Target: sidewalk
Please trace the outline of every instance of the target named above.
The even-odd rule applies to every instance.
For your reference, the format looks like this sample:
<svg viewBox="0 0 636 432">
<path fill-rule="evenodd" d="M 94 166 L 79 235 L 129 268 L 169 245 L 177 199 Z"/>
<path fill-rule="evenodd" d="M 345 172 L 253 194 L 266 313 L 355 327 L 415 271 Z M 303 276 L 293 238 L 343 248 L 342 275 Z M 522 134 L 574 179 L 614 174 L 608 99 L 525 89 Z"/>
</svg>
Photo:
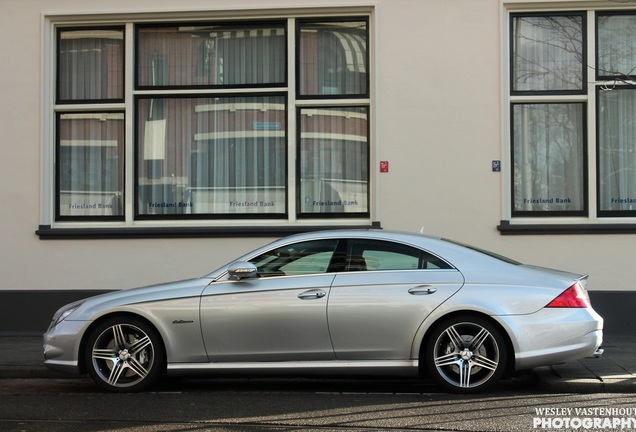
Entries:
<svg viewBox="0 0 636 432">
<path fill-rule="evenodd" d="M 605 351 L 601 358 L 591 358 L 549 367 L 538 368 L 534 370 L 542 389 L 553 392 L 576 393 L 636 393 L 636 334 L 605 334 L 603 347 Z M 42 345 L 42 337 L 21 336 L 0 337 L 0 379 L 7 378 L 57 378 L 70 377 L 47 369 L 43 365 Z"/>
</svg>

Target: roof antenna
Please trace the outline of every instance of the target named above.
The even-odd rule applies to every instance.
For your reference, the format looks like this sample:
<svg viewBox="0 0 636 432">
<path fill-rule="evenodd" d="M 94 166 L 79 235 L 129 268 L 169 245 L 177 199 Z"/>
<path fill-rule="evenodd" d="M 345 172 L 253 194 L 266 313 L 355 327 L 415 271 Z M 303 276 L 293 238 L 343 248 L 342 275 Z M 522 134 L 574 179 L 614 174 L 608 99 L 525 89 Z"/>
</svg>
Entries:
<svg viewBox="0 0 636 432">
<path fill-rule="evenodd" d="M 424 228 L 424 226 L 422 226 L 419 231 L 420 234 L 424 234 L 425 233 Z"/>
</svg>

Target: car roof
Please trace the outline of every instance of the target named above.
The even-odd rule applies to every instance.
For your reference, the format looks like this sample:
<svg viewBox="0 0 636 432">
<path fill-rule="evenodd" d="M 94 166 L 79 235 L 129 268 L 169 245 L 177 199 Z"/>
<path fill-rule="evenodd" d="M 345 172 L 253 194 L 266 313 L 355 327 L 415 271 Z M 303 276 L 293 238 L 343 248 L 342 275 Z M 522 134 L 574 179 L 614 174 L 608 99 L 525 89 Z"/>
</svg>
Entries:
<svg viewBox="0 0 636 432">
<path fill-rule="evenodd" d="M 335 230 L 319 230 L 296 234 L 281 238 L 260 247 L 238 258 L 237 260 L 248 260 L 271 249 L 302 241 L 330 238 L 358 238 L 384 240 L 401 243 L 426 250 L 433 254 L 438 256 L 454 266 L 465 261 L 478 261 L 483 259 L 487 261 L 500 261 L 491 254 L 489 255 L 476 248 L 471 248 L 436 236 L 415 232 L 409 232 L 396 230 L 374 229 L 339 229 Z"/>
</svg>

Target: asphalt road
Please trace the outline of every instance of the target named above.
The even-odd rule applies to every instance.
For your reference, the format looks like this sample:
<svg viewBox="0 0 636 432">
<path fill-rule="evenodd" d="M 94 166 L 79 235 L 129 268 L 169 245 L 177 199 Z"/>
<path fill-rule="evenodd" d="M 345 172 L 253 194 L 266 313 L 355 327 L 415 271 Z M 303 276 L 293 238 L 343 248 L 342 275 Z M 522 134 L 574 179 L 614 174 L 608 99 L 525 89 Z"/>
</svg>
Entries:
<svg viewBox="0 0 636 432">
<path fill-rule="evenodd" d="M 431 384 L 402 380 L 285 379 L 279 378 L 170 380 L 152 392 L 136 394 L 113 394 L 101 392 L 87 379 L 0 379 L 0 431 L 52 432 L 71 431 L 99 432 L 110 431 L 144 432 L 167 431 L 266 431 L 414 431 L 448 430 L 463 431 L 636 430 L 636 394 L 552 394 L 542 391 L 530 377 L 504 382 L 493 391 L 480 395 L 463 396 L 440 393 Z"/>
</svg>

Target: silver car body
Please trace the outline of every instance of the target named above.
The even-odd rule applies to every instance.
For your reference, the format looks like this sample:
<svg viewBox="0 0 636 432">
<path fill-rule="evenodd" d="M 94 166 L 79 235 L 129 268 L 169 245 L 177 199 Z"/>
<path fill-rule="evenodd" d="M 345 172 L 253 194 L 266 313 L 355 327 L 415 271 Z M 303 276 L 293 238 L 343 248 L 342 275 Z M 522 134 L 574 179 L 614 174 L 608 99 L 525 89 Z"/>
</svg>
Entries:
<svg viewBox="0 0 636 432">
<path fill-rule="evenodd" d="M 164 341 L 167 373 L 210 371 L 327 371 L 417 373 L 421 346 L 432 326 L 446 317 L 468 312 L 485 316 L 497 322 L 507 338 L 514 356 L 511 366 L 517 370 L 569 361 L 592 355 L 601 344 L 603 319 L 591 308 L 545 308 L 547 304 L 577 281 L 584 283 L 586 276 L 512 263 L 442 239 L 422 235 L 380 230 L 339 230 L 301 234 L 278 240 L 241 257 L 237 261 L 246 261 L 284 245 L 306 240 L 337 238 L 360 238 L 382 240 L 409 245 L 428 251 L 453 266 L 447 269 L 362 271 L 230 280 L 228 273 L 229 264 L 202 278 L 109 293 L 78 302 L 78 309 L 61 308 L 44 338 L 45 365 L 51 369 L 76 373 L 84 372 L 83 347 L 92 326 L 108 315 L 130 314 L 142 317 L 154 326 Z M 60 320 L 59 313 L 73 311 Z"/>
</svg>

